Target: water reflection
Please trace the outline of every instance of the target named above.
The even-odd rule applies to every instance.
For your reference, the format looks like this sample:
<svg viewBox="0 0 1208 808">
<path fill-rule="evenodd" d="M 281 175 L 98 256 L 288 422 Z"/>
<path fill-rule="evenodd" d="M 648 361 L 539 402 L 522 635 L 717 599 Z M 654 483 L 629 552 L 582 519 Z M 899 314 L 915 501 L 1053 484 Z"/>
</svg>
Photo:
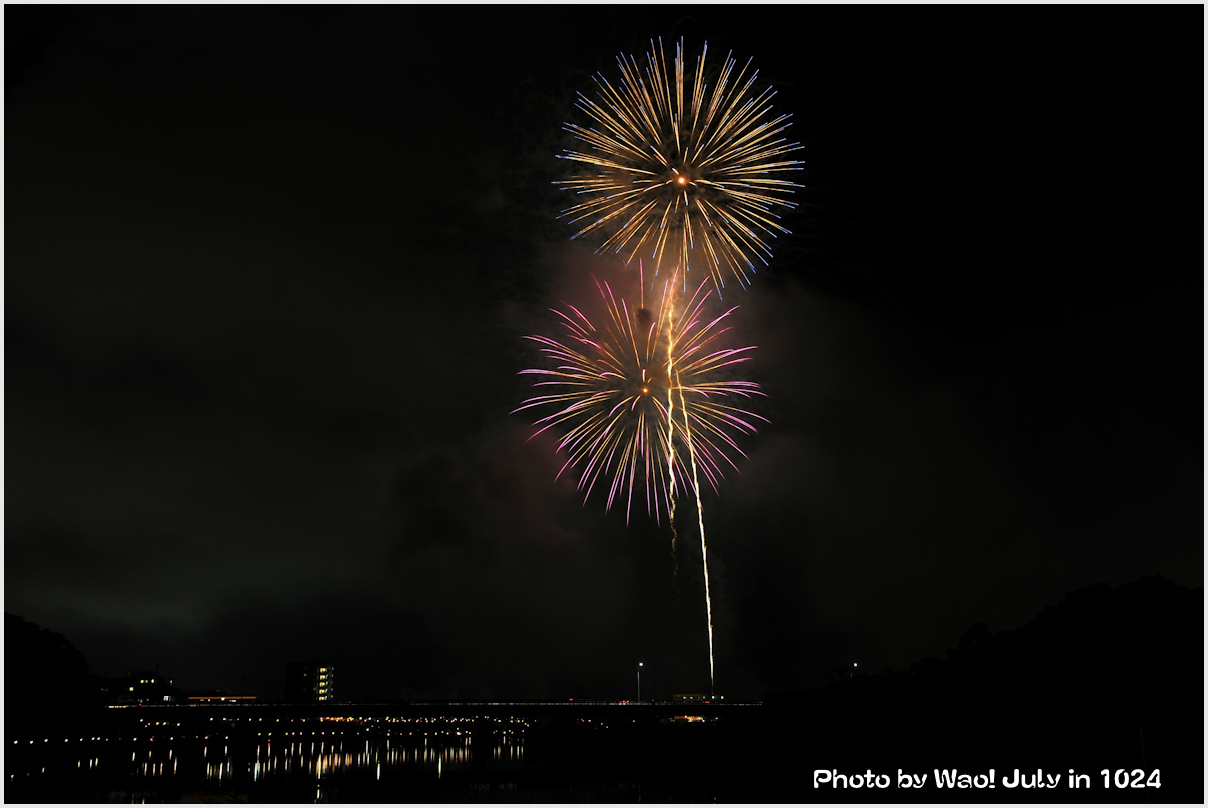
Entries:
<svg viewBox="0 0 1208 808">
<path fill-rule="evenodd" d="M 317 778 L 334 773 L 371 771 L 379 778 L 383 770 L 410 767 L 435 771 L 472 763 L 478 746 L 473 736 L 467 735 L 437 740 L 429 739 L 341 740 L 280 743 L 265 740 L 255 744 L 246 768 L 253 781 L 276 773 L 291 774 L 305 773 Z M 244 754 L 232 754 L 229 746 L 223 746 L 221 751 L 202 749 L 206 779 L 220 781 L 234 777 Z M 520 762 L 523 758 L 523 742 L 518 738 L 490 736 L 490 760 Z M 173 767 L 179 760 L 178 753 L 187 755 L 187 747 L 180 749 L 170 747 L 159 752 L 160 757 L 173 757 Z M 143 774 L 155 774 L 156 750 L 149 750 Z M 162 774 L 164 761 L 158 763 Z"/>
<path fill-rule="evenodd" d="M 460 770 L 496 770 L 520 765 L 524 760 L 523 726 L 512 723 L 465 725 L 455 720 L 380 721 L 373 724 L 350 723 L 332 728 L 326 719 L 276 721 L 270 730 L 257 718 L 254 724 L 227 722 L 210 733 L 187 732 L 179 726 L 146 726 L 135 737 L 47 739 L 35 747 L 10 746 L 7 760 L 8 784 L 14 796 L 71 790 L 85 801 L 160 801 L 224 795 L 238 798 L 254 794 L 261 802 L 288 795 L 290 801 L 326 801 L 332 784 L 348 789 L 392 780 L 396 782 L 434 781 Z"/>
</svg>

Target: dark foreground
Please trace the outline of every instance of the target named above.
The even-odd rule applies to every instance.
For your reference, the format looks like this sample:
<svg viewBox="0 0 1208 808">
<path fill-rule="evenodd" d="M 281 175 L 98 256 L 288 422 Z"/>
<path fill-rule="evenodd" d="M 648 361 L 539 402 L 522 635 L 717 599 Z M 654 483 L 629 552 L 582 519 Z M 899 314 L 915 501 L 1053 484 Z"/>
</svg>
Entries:
<svg viewBox="0 0 1208 808">
<path fill-rule="evenodd" d="M 988 702 L 968 704 L 964 710 L 932 713 L 926 702 L 897 700 L 879 686 L 857 681 L 845 688 L 830 688 L 759 704 L 600 704 L 252 705 L 135 707 L 105 710 L 97 716 L 97 735 L 8 740 L 5 802 L 577 802 L 1183 802 L 1203 802 L 1203 740 L 1183 733 L 1190 715 L 1138 724 L 1107 711 L 1100 717 L 1070 714 L 1047 721 L 1026 708 L 1008 716 Z"/>
<path fill-rule="evenodd" d="M 768 695 L 760 703 L 441 703 L 303 705 L 235 704 L 105 708 L 69 699 L 71 679 L 36 663 L 35 646 L 18 646 L 21 625 L 6 631 L 6 659 L 24 663 L 5 670 L 5 802 L 713 802 L 1204 803 L 1203 589 L 1190 590 L 1157 578 L 1115 588 L 1098 585 L 1074 592 L 1018 630 L 994 633 L 975 625 L 944 660 L 923 660 L 909 673 L 888 673 L 833 682 L 829 687 Z"/>
</svg>

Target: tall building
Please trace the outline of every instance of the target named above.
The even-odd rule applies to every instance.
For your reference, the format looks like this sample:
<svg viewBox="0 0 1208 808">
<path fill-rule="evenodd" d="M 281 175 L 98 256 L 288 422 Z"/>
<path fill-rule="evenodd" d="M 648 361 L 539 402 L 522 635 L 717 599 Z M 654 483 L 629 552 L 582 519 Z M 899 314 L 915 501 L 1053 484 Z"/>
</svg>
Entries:
<svg viewBox="0 0 1208 808">
<path fill-rule="evenodd" d="M 289 663 L 286 668 L 285 695 L 287 700 L 297 702 L 325 702 L 334 700 L 334 667 L 325 663 L 316 661 L 298 663 Z"/>
</svg>

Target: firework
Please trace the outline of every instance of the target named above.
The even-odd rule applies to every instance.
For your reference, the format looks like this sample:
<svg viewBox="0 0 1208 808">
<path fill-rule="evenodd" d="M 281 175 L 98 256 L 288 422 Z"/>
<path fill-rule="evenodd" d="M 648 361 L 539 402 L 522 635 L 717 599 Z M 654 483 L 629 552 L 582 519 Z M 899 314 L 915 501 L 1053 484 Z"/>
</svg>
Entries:
<svg viewBox="0 0 1208 808">
<path fill-rule="evenodd" d="M 623 499 L 628 520 L 633 504 L 643 505 L 657 520 L 673 514 L 676 478 L 696 480 L 697 468 L 716 491 L 726 466 L 736 468 L 732 454 L 742 454 L 735 437 L 755 432 L 754 422 L 763 419 L 739 406 L 760 393 L 756 383 L 723 378 L 725 370 L 746 361 L 754 347 L 722 348 L 731 309 L 710 320 L 705 315 L 706 283 L 702 282 L 683 306 L 675 303 L 675 276 L 664 283 L 658 312 L 631 306 L 605 283 L 597 282 L 604 314 L 595 322 L 574 306 L 554 311 L 567 332 L 561 340 L 540 336 L 528 337 L 539 344 L 553 367 L 521 371 L 536 377 L 537 394 L 526 400 L 516 411 L 534 408 L 553 410 L 536 421 L 537 435 L 550 429 L 560 433 L 559 447 L 568 457 L 558 476 L 574 467 L 586 499 L 597 486 L 607 487 L 606 510 Z"/>
<path fill-rule="evenodd" d="M 633 56 L 619 55 L 620 79 L 616 86 L 602 75 L 595 77 L 598 93 L 594 100 L 580 94 L 576 106 L 591 119 L 590 125 L 566 124 L 565 128 L 584 145 L 559 156 L 577 163 L 576 175 L 558 184 L 584 197 L 562 214 L 578 228 L 575 237 L 598 231 L 606 237 L 599 249 L 623 253 L 627 264 L 638 256 L 651 258 L 656 271 L 664 263 L 684 270 L 700 266 L 711 275 L 720 292 L 728 273 L 745 285 L 755 256 L 766 264 L 771 254 L 766 238 L 790 231 L 781 225 L 776 209 L 795 206 L 788 198 L 796 184 L 783 177 L 802 164 L 784 158 L 800 147 L 782 136 L 790 124 L 788 115 L 771 118 L 771 89 L 755 92 L 757 72 L 749 72 L 750 62 L 735 74 L 736 61 L 728 55 L 719 71 L 706 70 L 707 45 L 686 77 L 682 41 L 677 45 L 672 71 L 668 71 L 661 41 L 646 54 L 644 69 Z"/>
</svg>

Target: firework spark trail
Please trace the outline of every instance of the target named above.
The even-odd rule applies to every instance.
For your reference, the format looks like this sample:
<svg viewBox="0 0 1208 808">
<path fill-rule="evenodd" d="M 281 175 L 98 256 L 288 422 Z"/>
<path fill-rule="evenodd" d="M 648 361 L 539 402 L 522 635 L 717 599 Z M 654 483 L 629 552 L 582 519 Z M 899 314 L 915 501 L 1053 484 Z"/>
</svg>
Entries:
<svg viewBox="0 0 1208 808">
<path fill-rule="evenodd" d="M 678 276 L 678 266 L 676 271 L 665 285 L 664 298 L 667 304 L 670 336 L 667 349 L 667 376 L 674 383 L 668 387 L 668 424 L 669 444 L 668 465 L 670 481 L 669 500 L 670 522 L 672 534 L 671 552 L 674 560 L 676 533 L 675 528 L 676 482 L 673 471 L 675 458 L 674 439 L 675 414 L 674 407 L 674 394 L 678 388 L 685 420 L 684 425 L 685 439 L 689 457 L 702 549 L 702 559 L 705 593 L 710 669 L 710 695 L 714 689 L 714 664 L 710 585 L 708 569 L 703 514 L 695 452 L 682 389 L 674 365 L 675 352 L 673 319 L 675 310 L 674 297 Z"/>
<path fill-rule="evenodd" d="M 699 480 L 694 443 L 682 386 L 679 382 L 679 377 L 674 368 L 675 351 L 673 342 L 669 341 L 667 354 L 668 378 L 674 382 L 668 391 L 670 429 L 674 427 L 673 391 L 678 390 L 684 415 L 684 430 L 686 445 L 688 450 L 702 554 L 702 568 L 705 592 L 706 615 L 710 674 L 710 696 L 715 690 L 715 662 L 714 658 L 710 584 L 707 556 L 707 549 Z M 669 310 L 674 313 L 674 295 L 678 273 L 678 268 L 666 286 L 665 299 L 670 302 Z M 674 496 L 671 500 L 672 515 L 673 545 L 672 549 L 674 554 Z"/>
<path fill-rule="evenodd" d="M 687 421 L 685 407 L 685 426 L 686 442 L 689 453 L 698 520 L 698 525 L 701 541 L 703 576 L 704 580 L 710 669 L 710 696 L 714 691 L 714 668 L 713 629 L 711 611 L 710 581 L 708 567 L 703 512 L 692 434 Z"/>
<path fill-rule="evenodd" d="M 674 384 L 669 384 L 667 392 L 668 410 L 668 451 L 667 458 L 669 485 L 668 495 L 669 523 L 671 530 L 671 553 L 675 572 L 679 569 L 675 552 L 677 535 L 675 525 L 675 515 L 677 492 L 676 480 L 674 469 L 676 457 L 674 439 L 674 399 L 673 394 Z M 667 367 L 667 379 L 673 381 L 677 378 L 674 372 L 674 349 L 675 345 L 674 334 L 674 295 L 678 270 L 664 286 L 663 300 L 668 322 Z"/>
<path fill-rule="evenodd" d="M 787 197 L 798 184 L 782 178 L 784 173 L 799 170 L 801 162 L 784 158 L 801 147 L 782 136 L 790 124 L 788 115 L 771 118 L 772 89 L 754 90 L 758 71 L 749 72 L 750 60 L 735 75 L 736 61 L 728 54 L 719 71 L 709 71 L 713 86 L 706 83 L 707 43 L 686 82 L 683 40 L 677 44 L 672 70 L 668 71 L 661 39 L 646 55 L 644 71 L 633 56 L 619 56 L 620 81 L 616 86 L 601 74 L 594 77 L 598 92 L 594 100 L 580 94 L 576 107 L 590 119 L 589 125 L 567 123 L 564 128 L 584 145 L 558 155 L 581 167 L 573 178 L 557 183 L 584 198 L 561 214 L 579 228 L 574 237 L 594 232 L 606 234 L 600 249 L 627 253 L 626 264 L 640 254 L 653 258 L 656 272 L 664 262 L 687 273 L 695 265 L 704 265 L 719 291 L 728 273 L 746 285 L 754 254 L 766 264 L 771 254 L 766 238 L 790 231 L 779 223 L 778 207 L 796 207 Z"/>
</svg>

